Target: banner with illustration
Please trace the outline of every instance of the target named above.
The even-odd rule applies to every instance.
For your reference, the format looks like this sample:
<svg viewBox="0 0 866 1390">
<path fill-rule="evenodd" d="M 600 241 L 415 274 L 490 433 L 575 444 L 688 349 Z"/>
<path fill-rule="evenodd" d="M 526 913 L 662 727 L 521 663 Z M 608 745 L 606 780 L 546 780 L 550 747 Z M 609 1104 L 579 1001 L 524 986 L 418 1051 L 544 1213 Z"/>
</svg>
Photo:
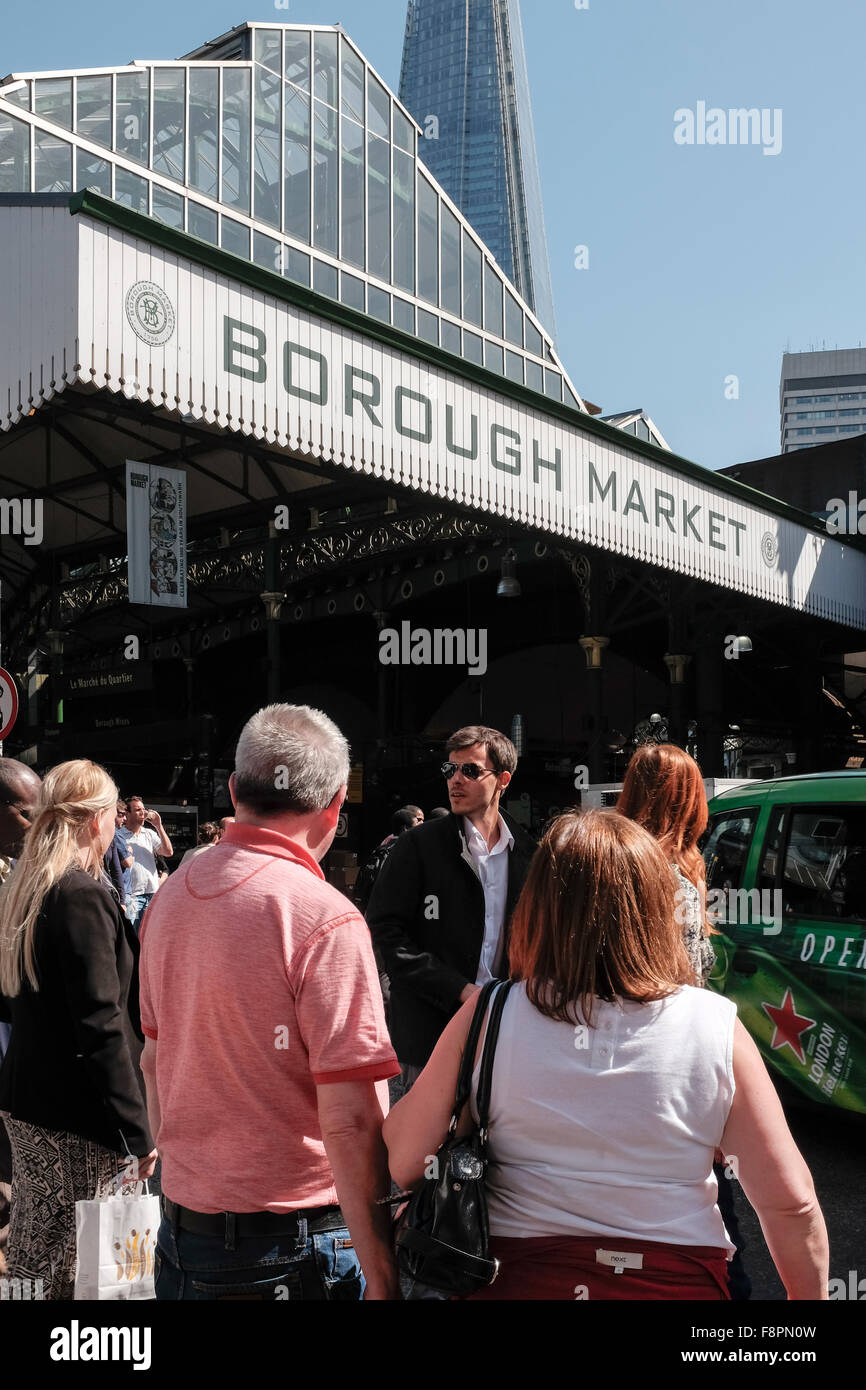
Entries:
<svg viewBox="0 0 866 1390">
<path fill-rule="evenodd" d="M 186 476 L 183 471 L 156 464 L 144 464 L 126 461 L 126 484 L 129 601 L 133 604 L 187 608 L 186 526 Z"/>
</svg>

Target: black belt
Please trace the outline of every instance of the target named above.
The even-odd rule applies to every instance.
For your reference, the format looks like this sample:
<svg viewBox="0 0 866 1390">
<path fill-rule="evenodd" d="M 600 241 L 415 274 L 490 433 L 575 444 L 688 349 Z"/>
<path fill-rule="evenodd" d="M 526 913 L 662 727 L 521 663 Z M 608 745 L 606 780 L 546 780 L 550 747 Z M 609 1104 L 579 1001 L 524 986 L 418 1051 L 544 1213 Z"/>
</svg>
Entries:
<svg viewBox="0 0 866 1390">
<path fill-rule="evenodd" d="M 174 1203 L 163 1194 L 162 1211 L 167 1220 L 185 1230 L 199 1234 L 243 1237 L 269 1235 L 299 1235 L 299 1221 L 305 1220 L 307 1234 L 317 1234 L 344 1228 L 346 1223 L 339 1206 L 330 1206 L 284 1213 L 263 1212 L 206 1214 L 197 1212 Z"/>
</svg>

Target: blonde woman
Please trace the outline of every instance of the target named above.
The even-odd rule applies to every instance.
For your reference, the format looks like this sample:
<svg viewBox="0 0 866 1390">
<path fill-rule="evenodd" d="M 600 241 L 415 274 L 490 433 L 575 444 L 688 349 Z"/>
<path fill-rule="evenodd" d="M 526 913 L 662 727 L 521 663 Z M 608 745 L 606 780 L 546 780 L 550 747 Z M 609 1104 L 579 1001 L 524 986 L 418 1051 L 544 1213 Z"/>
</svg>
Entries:
<svg viewBox="0 0 866 1390">
<path fill-rule="evenodd" d="M 14 1161 L 8 1260 L 9 1277 L 43 1281 L 45 1299 L 72 1299 L 75 1273 L 75 1201 L 99 1197 L 132 1156 L 138 1159 L 138 1176 L 147 1177 L 156 1163 L 138 1063 L 142 1046 L 137 999 L 138 941 L 104 873 L 101 860 L 115 832 L 117 789 L 105 770 L 90 761 L 77 760 L 55 767 L 44 779 L 20 857 L 0 896 L 0 987 L 12 1025 L 11 1041 L 0 1074 L 0 1107 L 10 1138 Z"/>
</svg>

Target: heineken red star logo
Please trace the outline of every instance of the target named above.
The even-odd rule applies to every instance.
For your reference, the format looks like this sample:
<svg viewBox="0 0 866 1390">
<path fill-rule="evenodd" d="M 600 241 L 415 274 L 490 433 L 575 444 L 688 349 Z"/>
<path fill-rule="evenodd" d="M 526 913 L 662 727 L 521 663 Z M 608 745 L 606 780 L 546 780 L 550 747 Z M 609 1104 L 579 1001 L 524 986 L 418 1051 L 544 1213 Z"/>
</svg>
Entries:
<svg viewBox="0 0 866 1390">
<path fill-rule="evenodd" d="M 774 1024 L 775 1029 L 771 1045 L 772 1050 L 788 1045 L 801 1063 L 805 1063 L 805 1055 L 800 1040 L 801 1034 L 815 1026 L 816 1021 L 800 1015 L 796 1011 L 792 990 L 787 988 L 781 1007 L 762 1002 L 762 1007 Z"/>
</svg>

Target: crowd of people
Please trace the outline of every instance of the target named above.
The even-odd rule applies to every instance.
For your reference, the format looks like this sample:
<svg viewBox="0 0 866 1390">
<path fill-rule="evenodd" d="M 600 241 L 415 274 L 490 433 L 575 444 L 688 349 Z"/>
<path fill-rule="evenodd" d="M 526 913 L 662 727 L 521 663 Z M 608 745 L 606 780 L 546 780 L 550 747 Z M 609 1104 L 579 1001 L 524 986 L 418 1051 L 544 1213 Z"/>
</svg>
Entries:
<svg viewBox="0 0 866 1390">
<path fill-rule="evenodd" d="M 64 763 L 40 779 L 19 764 L 0 762 L 0 1015 L 6 1024 L 0 1107 L 8 1147 L 0 1172 L 11 1207 L 6 1258 L 9 1276 L 41 1281 L 47 1298 L 72 1298 L 75 1266 L 75 1202 L 104 1195 L 121 1172 L 141 1180 L 158 1171 L 162 1209 L 154 1269 L 157 1300 L 418 1299 L 446 1296 L 397 1271 L 391 1218 L 395 1191 L 416 1189 L 448 1134 L 459 1071 L 480 993 L 488 982 L 510 979 L 496 1047 L 488 1123 L 490 1237 L 500 1276 L 472 1298 L 710 1300 L 746 1296 L 730 1188 L 718 1163 L 731 1155 L 790 1299 L 827 1298 L 828 1240 L 811 1176 L 794 1143 L 770 1077 L 732 1002 L 704 987 L 714 961 L 700 842 L 708 811 L 699 766 L 675 745 L 647 745 L 634 753 L 616 810 L 566 812 L 545 829 L 540 844 L 500 806 L 518 765 L 511 740 L 482 725 L 458 730 L 446 743 L 443 771 L 449 806 L 429 815 L 405 806 L 359 882 L 355 904 L 327 882 L 322 870 L 348 789 L 347 739 L 325 714 L 303 706 L 273 705 L 252 716 L 240 736 L 230 787 L 234 816 L 206 826 L 175 872 L 161 882 L 158 858 L 173 854 L 160 818 L 137 795 L 122 802 L 108 772 L 85 759 Z M 477 1124 L 477 1074 L 457 1134 Z"/>
</svg>

